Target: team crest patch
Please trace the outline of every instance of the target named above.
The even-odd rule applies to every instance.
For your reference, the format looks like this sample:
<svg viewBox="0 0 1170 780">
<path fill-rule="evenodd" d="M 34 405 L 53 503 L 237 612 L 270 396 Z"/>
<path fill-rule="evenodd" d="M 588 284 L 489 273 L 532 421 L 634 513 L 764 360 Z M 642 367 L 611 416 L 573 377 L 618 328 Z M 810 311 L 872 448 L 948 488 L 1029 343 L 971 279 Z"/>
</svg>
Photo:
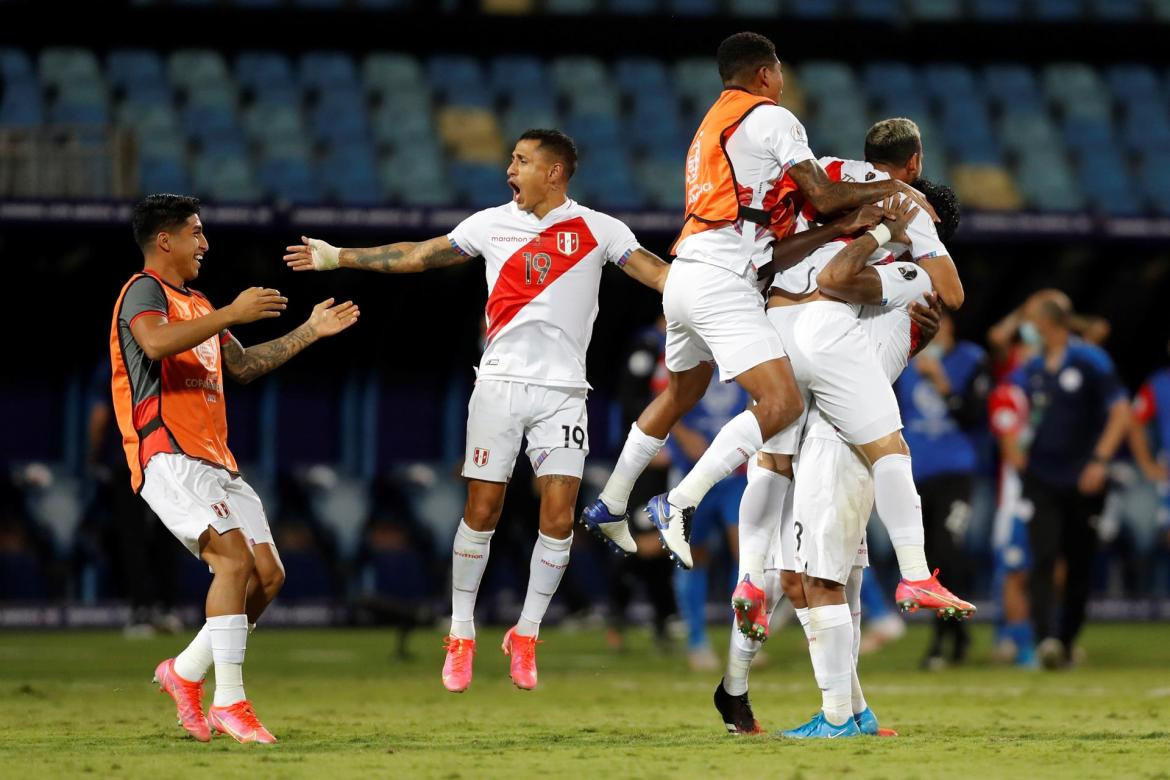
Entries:
<svg viewBox="0 0 1170 780">
<path fill-rule="evenodd" d="M 900 266 L 898 270 L 903 278 L 908 281 L 914 280 L 917 276 L 918 272 L 916 268 L 905 266 Z"/>
<path fill-rule="evenodd" d="M 557 249 L 563 255 L 571 255 L 576 252 L 579 246 L 579 238 L 577 232 L 567 231 L 557 232 Z"/>
<path fill-rule="evenodd" d="M 213 372 L 217 370 L 217 363 L 216 336 L 213 336 L 192 349 L 200 363 L 209 371 Z"/>
<path fill-rule="evenodd" d="M 227 519 L 230 515 L 230 511 L 226 501 L 221 500 L 211 505 L 211 508 L 214 514 L 221 519 Z"/>
<path fill-rule="evenodd" d="M 489 460 L 490 451 L 487 449 L 476 447 L 473 451 L 473 463 L 478 467 L 482 467 L 486 466 Z"/>
</svg>

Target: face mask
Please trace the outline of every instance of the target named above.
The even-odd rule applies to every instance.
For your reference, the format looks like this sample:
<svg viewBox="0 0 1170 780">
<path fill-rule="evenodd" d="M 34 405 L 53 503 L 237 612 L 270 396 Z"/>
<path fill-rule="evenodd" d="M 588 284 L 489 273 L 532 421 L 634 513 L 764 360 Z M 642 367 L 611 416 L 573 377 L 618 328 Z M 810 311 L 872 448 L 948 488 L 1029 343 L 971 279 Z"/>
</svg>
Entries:
<svg viewBox="0 0 1170 780">
<path fill-rule="evenodd" d="M 1019 334 L 1023 342 L 1028 345 L 1034 347 L 1038 347 L 1042 345 L 1042 340 L 1038 330 L 1033 323 L 1029 321 L 1024 321 L 1019 328 Z"/>
</svg>

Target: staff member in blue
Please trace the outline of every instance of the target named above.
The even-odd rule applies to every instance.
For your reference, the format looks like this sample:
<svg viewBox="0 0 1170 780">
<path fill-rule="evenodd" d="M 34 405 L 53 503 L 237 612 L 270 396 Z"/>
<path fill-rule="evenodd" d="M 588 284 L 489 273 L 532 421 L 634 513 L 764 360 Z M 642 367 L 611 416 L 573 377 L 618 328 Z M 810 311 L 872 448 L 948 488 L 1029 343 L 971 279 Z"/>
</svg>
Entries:
<svg viewBox="0 0 1170 780">
<path fill-rule="evenodd" d="M 984 424 L 990 381 L 985 350 L 970 341 L 956 342 L 952 318 L 944 312 L 936 338 L 912 360 L 911 369 L 903 373 L 894 387 L 905 423 L 903 434 L 914 456 L 913 473 L 921 498 L 927 557 L 947 572 L 957 590 L 969 589 L 971 573 L 963 543 L 970 520 L 973 477 L 977 462 L 975 435 Z M 923 663 L 926 668 L 942 668 L 948 661 L 960 664 L 964 660 L 969 640 L 966 622 L 935 618 L 933 636 Z M 948 638 L 952 642 L 949 654 L 943 650 Z"/>
<path fill-rule="evenodd" d="M 1156 487 L 1160 501 L 1157 517 L 1159 533 L 1164 537 L 1160 546 L 1170 548 L 1170 390 L 1170 366 L 1159 370 L 1150 376 L 1140 389 L 1133 405 L 1134 423 L 1129 434 L 1129 448 L 1142 472 Z M 1153 445 L 1148 430 L 1152 429 Z"/>
<path fill-rule="evenodd" d="M 1096 523 L 1103 505 L 1109 465 L 1130 426 L 1130 404 L 1110 358 L 1103 350 L 1070 335 L 1071 310 L 1055 300 L 1042 300 L 1029 307 L 1019 331 L 1023 341 L 1036 347 L 1040 353 L 1015 370 L 1010 379 L 1028 395 L 1033 436 L 1027 455 L 1023 493 L 1034 509 L 1028 532 L 1034 560 L 1030 578 L 1032 616 L 1036 636 L 1044 638 L 1037 648 L 1037 656 L 1048 669 L 1070 665 L 1074 643 L 1083 625 L 1089 592 L 1090 569 L 1096 544 Z M 1058 626 L 1052 627 L 1055 563 L 1062 556 L 1067 570 Z"/>
</svg>

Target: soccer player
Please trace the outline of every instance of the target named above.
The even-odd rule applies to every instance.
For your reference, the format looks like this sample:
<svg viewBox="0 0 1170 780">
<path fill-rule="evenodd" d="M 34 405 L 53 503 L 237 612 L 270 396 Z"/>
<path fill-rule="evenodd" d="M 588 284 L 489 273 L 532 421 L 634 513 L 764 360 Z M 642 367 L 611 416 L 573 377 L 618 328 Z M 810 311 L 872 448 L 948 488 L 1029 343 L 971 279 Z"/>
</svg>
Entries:
<svg viewBox="0 0 1170 780">
<path fill-rule="evenodd" d="M 514 196 L 508 204 L 474 213 L 447 235 L 416 243 L 405 242 L 364 249 L 340 249 L 313 238 L 290 248 L 285 260 L 293 270 L 329 270 L 340 267 L 405 274 L 459 264 L 483 255 L 488 287 L 486 342 L 469 406 L 464 474 L 468 481 L 467 504 L 453 544 L 452 583 L 452 620 L 442 678 L 448 691 L 463 692 L 471 683 L 475 648 L 474 604 L 509 479 L 523 439 L 539 485 L 541 500 L 538 538 L 532 554 L 529 584 L 520 620 L 505 636 L 503 650 L 511 655 L 511 678 L 519 689 L 533 689 L 537 683 L 535 649 L 540 623 L 569 561 L 574 510 L 588 447 L 585 360 L 594 320 L 598 312 L 598 292 L 603 264 L 611 261 L 641 283 L 661 292 L 670 266 L 643 248 L 623 223 L 569 199 L 567 190 L 578 160 L 573 140 L 557 130 L 527 130 L 515 144 L 506 178 Z"/>
<path fill-rule="evenodd" d="M 873 467 L 879 516 L 893 543 L 903 578 L 896 597 L 907 608 L 952 609 L 968 615 L 973 607 L 945 590 L 927 568 L 920 502 L 913 481 L 909 451 L 901 435 L 901 420 L 894 393 L 870 348 L 862 325 L 845 301 L 882 301 L 884 289 L 924 274 L 945 305 L 956 309 L 965 297 L 955 266 L 930 217 L 922 210 L 907 224 L 910 243 L 872 249 L 879 235 L 884 244 L 890 237 L 880 225 L 863 241 L 842 233 L 843 220 L 797 233 L 777 245 L 777 266 L 783 270 L 774 280 L 768 303 L 768 318 L 788 344 L 789 357 L 802 391 L 818 396 L 820 407 Z M 761 465 L 778 476 L 751 480 L 744 499 L 758 509 L 753 517 L 741 517 L 741 581 L 733 600 L 740 629 L 757 638 L 766 636 L 764 592 L 757 584 L 762 576 L 762 565 L 792 473 L 791 458 L 799 443 L 799 421 L 763 445 Z M 866 135 L 866 162 L 822 158 L 828 176 L 845 180 L 880 180 L 888 177 L 904 182 L 921 180 L 922 145 L 916 124 L 902 117 L 876 123 Z M 915 262 L 906 265 L 889 262 L 907 251 Z M 817 217 L 813 209 L 805 208 L 805 220 Z M 957 207 L 950 209 L 957 225 Z M 789 588 L 799 583 L 792 577 Z"/>
<path fill-rule="evenodd" d="M 240 474 L 228 444 L 223 375 L 245 383 L 274 370 L 315 341 L 340 332 L 356 323 L 360 311 L 351 301 L 336 305 L 331 298 L 315 306 L 308 320 L 281 338 L 245 349 L 228 328 L 281 315 L 288 302 L 277 290 L 255 287 L 244 290 L 229 306 L 217 310 L 202 294 L 190 288 L 209 249 L 196 199 L 174 195 L 152 195 L 135 205 L 132 216 L 133 234 L 144 256 L 144 268 L 125 284 L 114 308 L 110 334 L 113 400 L 133 487 L 185 548 L 208 564 L 214 573 L 205 604 L 206 623 L 184 652 L 157 665 L 154 679 L 176 703 L 180 724 L 199 741 L 208 741 L 212 731 L 229 734 L 239 742 L 274 743 L 276 739 L 259 721 L 243 687 L 242 670 L 248 634 L 283 584 L 284 572 L 260 499 Z M 203 677 L 214 662 L 216 683 L 213 703 L 204 717 L 202 707 Z"/>
<path fill-rule="evenodd" d="M 669 431 L 705 392 L 716 364 L 722 381 L 738 381 L 756 403 L 727 423 L 692 469 L 671 492 L 653 498 L 647 508 L 671 556 L 685 569 L 693 565 L 688 543 L 690 515 L 711 487 L 750 459 L 765 442 L 801 415 L 802 405 L 781 338 L 768 324 L 757 285 L 759 269 L 770 263 L 773 240 L 788 234 L 795 218 L 793 199 L 797 193 L 821 213 L 829 214 L 874 202 L 898 192 L 919 196 L 896 178 L 860 183 L 828 178 L 809 148 L 804 128 L 792 113 L 779 105 L 784 79 L 773 43 L 762 35 L 745 32 L 726 37 L 717 50 L 717 63 L 724 90 L 703 119 L 690 146 L 685 167 L 686 217 L 672 252 L 676 257 L 662 300 L 668 323 L 666 366 L 670 372 L 668 389 L 653 401 L 633 425 L 613 471 L 599 499 L 584 510 L 582 523 L 627 551 L 634 550 L 626 522 L 629 493 L 637 477 L 664 444 Z"/>
</svg>

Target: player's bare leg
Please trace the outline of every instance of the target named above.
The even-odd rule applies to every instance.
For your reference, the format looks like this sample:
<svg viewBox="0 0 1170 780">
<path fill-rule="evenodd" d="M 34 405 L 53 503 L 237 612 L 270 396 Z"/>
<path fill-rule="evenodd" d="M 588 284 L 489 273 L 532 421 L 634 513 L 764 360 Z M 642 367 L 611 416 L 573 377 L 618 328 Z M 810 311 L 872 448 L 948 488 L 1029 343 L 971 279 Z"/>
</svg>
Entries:
<svg viewBox="0 0 1170 780">
<path fill-rule="evenodd" d="M 899 430 L 873 441 L 856 447 L 871 465 L 877 513 L 889 536 L 897 557 L 902 578 L 894 598 L 904 611 L 914 611 L 920 608 L 933 609 L 941 616 L 964 620 L 975 613 L 974 605 L 954 595 L 937 580 L 937 571 L 932 574 L 928 567 L 925 554 L 921 503 L 913 479 L 909 449 Z"/>
<path fill-rule="evenodd" d="M 530 576 L 526 596 L 519 621 L 505 636 L 502 648 L 505 653 L 510 655 L 510 675 L 516 687 L 529 691 L 537 686 L 538 678 L 535 653 L 540 624 L 568 565 L 572 540 L 573 515 L 581 479 L 570 475 L 548 474 L 537 479 L 541 498 L 539 530 L 530 565 Z"/>
<path fill-rule="evenodd" d="M 766 361 L 734 377 L 756 402 L 752 408 L 739 414 L 724 425 L 692 469 L 672 491 L 651 500 L 647 508 L 648 513 L 657 527 L 664 545 L 677 564 L 690 568 L 689 535 L 689 516 L 713 485 L 727 476 L 758 452 L 763 443 L 798 418 L 803 410 L 803 405 L 788 358 Z"/>
<path fill-rule="evenodd" d="M 271 544 L 261 543 L 253 546 L 255 565 L 249 583 L 245 609 L 250 625 L 250 630 L 254 628 L 263 612 L 279 593 L 285 581 L 285 570 L 275 546 Z"/>
<path fill-rule="evenodd" d="M 683 372 L 669 372 L 667 389 L 654 398 L 631 427 L 615 466 L 600 497 L 582 511 L 581 523 L 595 536 L 616 552 L 631 554 L 638 549 L 628 527 L 628 499 L 636 481 L 665 444 L 669 432 L 677 422 L 700 401 L 709 385 L 714 368 L 710 363 L 701 363 Z"/>
<path fill-rule="evenodd" d="M 473 673 L 473 661 L 476 648 L 474 618 L 474 609 L 480 583 L 487 564 L 491 537 L 499 521 L 508 483 L 469 479 L 464 514 L 454 538 L 452 552 L 452 613 L 451 628 L 445 644 L 446 656 L 442 672 L 443 685 L 451 692 L 462 692 L 470 685 Z"/>
</svg>

